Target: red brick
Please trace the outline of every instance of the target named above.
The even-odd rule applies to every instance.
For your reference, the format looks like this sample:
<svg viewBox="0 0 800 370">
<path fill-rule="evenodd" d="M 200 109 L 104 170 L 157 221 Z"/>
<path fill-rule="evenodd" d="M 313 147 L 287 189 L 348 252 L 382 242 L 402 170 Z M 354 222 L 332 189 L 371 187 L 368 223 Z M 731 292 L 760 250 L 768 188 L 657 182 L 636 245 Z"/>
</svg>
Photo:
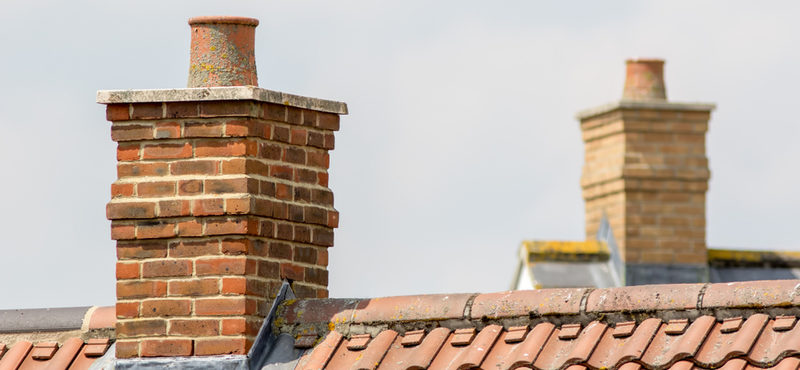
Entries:
<svg viewBox="0 0 800 370">
<path fill-rule="evenodd" d="M 330 158 L 328 153 L 320 153 L 309 151 L 307 154 L 307 164 L 310 166 L 317 167 L 323 169 L 328 169 L 330 164 Z M 311 140 L 309 136 L 309 141 Z"/>
<path fill-rule="evenodd" d="M 317 125 L 317 112 L 309 110 L 303 110 L 302 113 L 302 125 L 306 126 L 313 127 Z"/>
<path fill-rule="evenodd" d="M 140 277 L 140 264 L 137 262 L 128 263 L 118 262 L 116 264 L 116 277 L 118 280 L 125 279 L 136 279 Z"/>
<path fill-rule="evenodd" d="M 166 321 L 158 319 L 138 319 L 131 321 L 121 321 L 117 323 L 116 330 L 117 337 L 127 338 L 125 337 L 149 336 L 166 335 Z"/>
<path fill-rule="evenodd" d="M 117 161 L 130 161 L 139 160 L 140 156 L 140 144 L 119 144 L 117 150 Z"/>
<path fill-rule="evenodd" d="M 323 148 L 325 149 L 332 150 L 335 148 L 335 138 L 333 134 L 332 133 L 330 134 L 326 134 L 324 140 L 324 144 Z"/>
<path fill-rule="evenodd" d="M 317 253 L 317 260 L 316 264 L 323 267 L 328 266 L 328 251 L 323 249 L 324 250 L 319 250 Z"/>
<path fill-rule="evenodd" d="M 317 183 L 319 179 L 316 171 L 311 170 L 307 169 L 297 169 L 295 172 L 295 181 L 304 183 L 313 184 Z"/>
<path fill-rule="evenodd" d="M 278 178 L 288 180 L 293 180 L 293 171 L 292 167 L 281 165 L 269 165 L 269 175 Z"/>
<path fill-rule="evenodd" d="M 317 182 L 319 186 L 328 187 L 329 183 L 329 177 L 328 173 L 324 172 L 318 172 L 317 174 L 318 180 Z"/>
<path fill-rule="evenodd" d="M 264 142 L 259 145 L 259 155 L 261 158 L 275 160 L 282 160 L 282 154 L 283 150 L 281 146 L 277 144 L 270 142 Z"/>
<path fill-rule="evenodd" d="M 198 298 L 195 302 L 195 314 L 202 316 L 223 316 L 248 314 L 246 307 L 246 301 L 244 297 L 228 297 L 224 298 Z"/>
<path fill-rule="evenodd" d="M 250 249 L 251 241 L 247 239 L 226 239 L 222 241 L 222 253 L 226 255 L 246 255 Z"/>
<path fill-rule="evenodd" d="M 155 162 L 153 163 L 118 163 L 117 168 L 118 178 L 137 176 L 163 176 L 168 174 L 169 164 L 162 162 Z"/>
<path fill-rule="evenodd" d="M 241 116 L 257 116 L 255 106 L 252 102 L 248 101 L 208 101 L 200 103 L 200 117 L 218 117 Z"/>
<path fill-rule="evenodd" d="M 265 103 L 261 105 L 262 109 L 262 117 L 266 119 L 277 121 L 286 121 L 286 112 L 287 110 L 285 106 L 275 104 Z"/>
<path fill-rule="evenodd" d="M 307 145 L 313 147 L 320 148 L 324 148 L 325 146 L 325 136 L 323 133 L 314 131 L 309 131 L 308 134 Z"/>
<path fill-rule="evenodd" d="M 214 198 L 209 199 L 197 199 L 193 201 L 193 214 L 196 216 L 203 216 L 220 215 L 224 214 L 224 199 Z"/>
<path fill-rule="evenodd" d="M 304 268 L 300 266 L 293 264 L 284 262 L 280 264 L 280 277 L 283 279 L 302 281 L 304 278 Z"/>
<path fill-rule="evenodd" d="M 188 336 L 192 336 L 196 337 L 201 336 L 215 336 L 219 335 L 220 320 L 210 319 L 197 319 L 193 320 L 179 319 L 168 320 L 170 323 L 168 335 Z"/>
<path fill-rule="evenodd" d="M 294 107 L 287 107 L 287 115 L 286 122 L 293 124 L 299 125 L 302 124 L 302 110 L 298 108 Z"/>
<path fill-rule="evenodd" d="M 115 347 L 116 348 L 115 353 L 116 358 L 131 358 L 139 356 L 140 343 L 137 341 L 133 341 L 117 340 Z"/>
<path fill-rule="evenodd" d="M 237 354 L 247 354 L 247 342 L 245 338 L 221 338 L 219 339 L 197 339 L 195 342 L 195 355 L 199 356 L 210 355 Z"/>
<path fill-rule="evenodd" d="M 294 255 L 293 260 L 299 262 L 310 264 L 315 264 L 317 260 L 317 256 L 316 249 L 318 248 L 313 247 L 299 246 L 295 246 L 294 251 Z M 282 243 L 272 243 L 278 245 Z"/>
<path fill-rule="evenodd" d="M 193 353 L 193 341 L 190 339 L 146 339 L 141 341 L 141 357 L 163 357 L 186 356 L 191 356 Z"/>
<path fill-rule="evenodd" d="M 222 257 L 220 258 L 202 259 L 195 261 L 196 271 L 197 276 L 212 275 L 241 275 L 245 274 L 246 264 L 246 257 Z"/>
<path fill-rule="evenodd" d="M 176 236 L 176 229 L 175 224 L 167 222 L 157 221 L 143 221 L 136 225 L 136 238 L 141 239 L 169 238 Z"/>
<path fill-rule="evenodd" d="M 217 194 L 240 193 L 258 193 L 258 182 L 257 180 L 244 177 L 237 177 L 239 178 L 223 179 L 217 179 L 205 180 L 204 185 L 204 192 L 207 194 Z"/>
<path fill-rule="evenodd" d="M 153 139 L 154 131 L 153 126 L 147 125 L 113 125 L 111 131 L 112 140 L 117 142 L 124 141 L 144 140 Z"/>
<path fill-rule="evenodd" d="M 170 260 L 152 261 L 144 262 L 142 268 L 142 275 L 144 278 L 157 277 L 191 276 L 192 272 L 192 262 L 187 260 L 180 260 L 168 259 Z"/>
<path fill-rule="evenodd" d="M 187 299 L 158 299 L 154 300 L 144 300 L 141 304 L 141 317 L 157 317 L 180 316 L 185 316 L 190 314 L 191 310 L 191 300 Z"/>
<path fill-rule="evenodd" d="M 240 218 L 230 218 L 228 219 L 207 220 L 206 225 L 206 235 L 216 235 L 239 234 L 257 233 L 257 223 L 248 219 Z"/>
<path fill-rule="evenodd" d="M 106 115 L 108 121 L 122 121 L 130 119 L 129 111 L 130 109 L 128 104 L 107 104 Z"/>
<path fill-rule="evenodd" d="M 291 128 L 290 133 L 290 143 L 296 145 L 304 145 L 307 143 L 308 131 L 304 129 Z"/>
<path fill-rule="evenodd" d="M 277 230 L 275 234 L 276 234 L 275 237 L 279 239 L 286 240 L 292 240 L 293 238 L 293 228 L 291 224 L 279 223 L 276 227 Z"/>
<path fill-rule="evenodd" d="M 199 103 L 195 102 L 170 102 L 166 104 L 166 117 L 173 118 L 193 118 L 199 116 Z"/>
<path fill-rule="evenodd" d="M 169 296 L 202 296 L 215 295 L 220 293 L 218 278 L 207 278 L 205 279 L 179 280 L 174 280 L 169 282 Z"/>
<path fill-rule="evenodd" d="M 156 119 L 163 118 L 163 103 L 138 103 L 132 105 L 131 119 Z"/>
<path fill-rule="evenodd" d="M 112 198 L 123 197 L 128 197 L 133 196 L 134 192 L 134 184 L 126 183 L 113 183 L 111 186 L 111 192 Z"/>
<path fill-rule="evenodd" d="M 207 256 L 220 254 L 220 243 L 216 240 L 201 240 L 197 241 L 191 240 L 180 240 L 182 241 L 169 243 L 169 256 L 174 258 L 189 257 Z"/>
<path fill-rule="evenodd" d="M 317 293 L 316 298 L 324 299 L 325 298 L 329 298 L 329 293 L 327 289 L 317 289 Z"/>
<path fill-rule="evenodd" d="M 158 181 L 154 182 L 145 182 L 137 184 L 137 192 L 138 196 L 143 197 L 160 197 L 171 196 L 175 195 L 176 191 L 176 183 L 173 181 Z"/>
<path fill-rule="evenodd" d="M 294 227 L 294 235 L 293 240 L 300 243 L 305 243 L 307 244 L 311 242 L 311 228 L 302 224 L 295 224 Z"/>
<path fill-rule="evenodd" d="M 259 136 L 251 132 L 250 126 L 254 125 L 252 121 L 244 120 L 233 120 L 225 123 L 224 134 L 226 136 L 230 136 L 241 137 L 253 135 L 254 136 Z"/>
<path fill-rule="evenodd" d="M 330 227 L 331 228 L 338 228 L 339 224 L 339 215 L 338 211 L 329 211 L 327 217 L 327 222 L 326 226 Z"/>
<path fill-rule="evenodd" d="M 251 212 L 251 198 L 247 197 L 245 198 L 233 198 L 225 200 L 225 207 L 226 213 L 231 214 L 246 214 Z"/>
<path fill-rule="evenodd" d="M 203 236 L 202 228 L 202 224 L 196 220 L 191 220 L 178 223 L 178 236 Z"/>
<path fill-rule="evenodd" d="M 129 318 L 134 318 L 139 317 L 139 302 L 117 302 L 115 312 L 116 310 L 116 317 L 124 319 Z"/>
<path fill-rule="evenodd" d="M 246 285 L 247 281 L 245 277 L 226 277 L 222 279 L 222 294 L 235 294 L 242 295 L 246 293 Z"/>
<path fill-rule="evenodd" d="M 328 221 L 328 211 L 322 208 L 310 206 L 304 207 L 305 222 L 321 225 L 327 225 Z"/>
<path fill-rule="evenodd" d="M 203 190 L 203 180 L 180 180 L 178 183 L 178 194 L 183 195 L 197 195 L 202 194 Z"/>
<path fill-rule="evenodd" d="M 312 232 L 312 243 L 317 245 L 328 246 L 333 246 L 334 238 L 333 231 L 329 229 L 319 228 L 315 228 Z"/>
<path fill-rule="evenodd" d="M 222 332 L 221 330 L 222 335 L 241 335 L 245 334 L 247 324 L 245 318 L 232 318 L 221 320 Z"/>
<path fill-rule="evenodd" d="M 116 203 L 107 203 L 107 218 L 112 220 L 117 219 L 146 219 L 155 217 L 155 203 L 149 202 L 122 202 Z"/>
<path fill-rule="evenodd" d="M 328 286 L 328 271 L 323 269 L 313 268 L 305 268 L 305 274 L 304 281 L 315 284 L 324 286 Z"/>
<path fill-rule="evenodd" d="M 186 122 L 184 125 L 183 136 L 187 138 L 198 137 L 222 137 L 224 131 L 222 122 Z"/>
<path fill-rule="evenodd" d="M 167 256 L 167 241 L 155 240 L 153 241 L 119 242 L 117 242 L 117 257 L 119 260 L 128 259 L 163 258 Z"/>
<path fill-rule="evenodd" d="M 298 164 L 302 165 L 306 163 L 306 152 L 301 148 L 288 147 L 284 151 L 282 160 L 289 163 Z"/>
<path fill-rule="evenodd" d="M 155 138 L 160 139 L 179 138 L 181 135 L 181 128 L 179 123 L 175 122 L 157 122 L 155 126 Z"/>
<path fill-rule="evenodd" d="M 169 200 L 165 201 L 160 201 L 159 204 L 158 217 L 170 217 L 187 216 L 191 214 L 191 202 L 187 200 Z"/>
<path fill-rule="evenodd" d="M 177 144 L 171 144 L 161 143 L 163 144 L 145 145 L 142 157 L 144 159 L 173 159 L 190 158 L 192 155 L 192 147 L 189 143 Z"/>
<path fill-rule="evenodd" d="M 135 239 L 135 226 L 131 224 L 121 224 L 116 221 L 112 221 L 111 230 L 111 236 L 112 240 L 126 240 Z"/>
<path fill-rule="evenodd" d="M 290 140 L 290 131 L 288 127 L 276 126 L 273 127 L 273 132 L 271 138 L 273 140 L 280 142 L 288 143 Z"/>
<path fill-rule="evenodd" d="M 340 127 L 340 116 L 336 114 L 328 113 L 324 113 L 320 112 L 318 115 L 318 120 L 317 127 L 327 130 L 338 131 Z"/>
<path fill-rule="evenodd" d="M 201 175 L 214 175 L 218 173 L 218 161 L 212 160 L 191 160 L 187 161 L 178 161 L 171 164 L 170 168 L 170 172 L 174 175 L 203 174 Z"/>
<path fill-rule="evenodd" d="M 248 153 L 248 141 L 241 139 L 235 139 L 231 140 L 198 140 L 195 149 L 195 155 L 198 157 L 220 157 L 243 156 Z"/>
<path fill-rule="evenodd" d="M 275 195 L 278 199 L 285 200 L 292 200 L 292 187 L 289 185 L 284 184 L 280 183 L 275 183 Z"/>
</svg>

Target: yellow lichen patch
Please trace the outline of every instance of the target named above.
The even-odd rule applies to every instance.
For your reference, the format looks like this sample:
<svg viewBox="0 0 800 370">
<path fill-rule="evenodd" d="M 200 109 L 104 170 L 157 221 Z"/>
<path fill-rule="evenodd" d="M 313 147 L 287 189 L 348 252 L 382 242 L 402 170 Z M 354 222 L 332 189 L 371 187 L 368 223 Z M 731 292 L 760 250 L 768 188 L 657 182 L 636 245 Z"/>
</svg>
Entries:
<svg viewBox="0 0 800 370">
<path fill-rule="evenodd" d="M 782 263 L 794 265 L 800 265 L 800 252 L 790 251 L 763 251 L 741 250 L 708 249 L 707 255 L 710 263 L 738 264 L 755 263 Z"/>
<path fill-rule="evenodd" d="M 328 326 L 329 331 L 334 331 L 335 329 L 335 324 L 334 322 L 330 322 L 329 321 Z"/>
<path fill-rule="evenodd" d="M 591 240 L 587 241 L 523 241 L 521 245 L 522 250 L 528 257 L 529 261 L 592 261 L 607 260 L 609 257 L 609 251 L 607 245 L 603 242 Z"/>
</svg>

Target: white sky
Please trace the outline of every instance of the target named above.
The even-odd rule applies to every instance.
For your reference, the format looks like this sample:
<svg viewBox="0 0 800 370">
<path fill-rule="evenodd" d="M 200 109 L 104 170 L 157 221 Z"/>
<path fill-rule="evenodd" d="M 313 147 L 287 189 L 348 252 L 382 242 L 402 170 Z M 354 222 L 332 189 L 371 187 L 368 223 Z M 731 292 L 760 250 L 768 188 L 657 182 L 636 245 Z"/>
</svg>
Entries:
<svg viewBox="0 0 800 370">
<path fill-rule="evenodd" d="M 256 53 L 261 87 L 349 103 L 350 115 L 344 117 L 332 157 L 331 184 L 342 219 L 330 257 L 330 289 L 333 297 L 360 297 L 439 292 L 497 291 L 509 288 L 518 244 L 523 238 L 583 240 L 583 206 L 579 185 L 583 148 L 574 112 L 618 99 L 621 94 L 626 57 L 665 57 L 668 95 L 672 101 L 717 102 L 707 138 L 712 178 L 707 202 L 709 246 L 760 249 L 797 249 L 799 129 L 795 115 L 800 79 L 800 23 L 796 21 L 800 3 L 724 1 L 509 2 L 351 1 L 47 1 L 3 0 L 0 18 L 0 192 L 4 196 L 0 208 L 0 309 L 113 304 L 115 251 L 104 210 L 115 175 L 115 153 L 103 107 L 93 102 L 98 89 L 185 87 L 188 68 L 189 16 L 226 14 L 258 17 Z"/>
</svg>

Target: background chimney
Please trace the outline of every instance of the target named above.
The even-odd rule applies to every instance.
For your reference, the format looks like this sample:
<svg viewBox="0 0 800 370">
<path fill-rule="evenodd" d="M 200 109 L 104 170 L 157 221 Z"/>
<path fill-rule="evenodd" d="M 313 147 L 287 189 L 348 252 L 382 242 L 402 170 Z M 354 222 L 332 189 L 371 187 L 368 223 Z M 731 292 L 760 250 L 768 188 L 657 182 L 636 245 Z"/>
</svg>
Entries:
<svg viewBox="0 0 800 370">
<path fill-rule="evenodd" d="M 345 103 L 303 97 L 247 86 L 257 84 L 253 47 L 253 35 L 257 19 L 229 17 L 192 18 L 192 48 L 189 87 L 212 86 L 202 89 L 98 91 L 98 102 L 107 104 L 107 119 L 112 121 L 111 138 L 117 142 L 118 178 L 111 187 L 112 197 L 106 212 L 112 223 L 112 238 L 117 240 L 117 358 L 245 354 L 249 349 L 278 290 L 282 279 L 290 279 L 297 297 L 328 297 L 328 247 L 333 246 L 333 230 L 338 224 L 338 213 L 333 207 L 333 195 L 328 186 L 329 151 L 334 148 L 334 133 L 339 127 L 339 115 L 347 112 Z"/>
<path fill-rule="evenodd" d="M 705 233 L 705 195 L 710 175 L 705 149 L 705 136 L 713 104 L 667 102 L 664 88 L 662 60 L 628 60 L 623 100 L 579 113 L 585 152 L 585 162 L 581 181 L 586 210 L 586 238 L 594 238 L 603 216 L 607 215 L 616 240 L 622 252 L 626 267 L 626 284 L 697 282 L 706 280 L 707 260 Z"/>
</svg>

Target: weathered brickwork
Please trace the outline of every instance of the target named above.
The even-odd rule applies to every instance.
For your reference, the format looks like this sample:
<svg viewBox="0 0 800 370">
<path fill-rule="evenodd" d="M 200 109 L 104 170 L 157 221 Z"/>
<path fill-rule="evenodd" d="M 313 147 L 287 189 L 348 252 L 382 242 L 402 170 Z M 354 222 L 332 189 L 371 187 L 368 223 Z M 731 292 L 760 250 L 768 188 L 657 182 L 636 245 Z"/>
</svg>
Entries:
<svg viewBox="0 0 800 370">
<path fill-rule="evenodd" d="M 645 104 L 638 108 L 631 104 L 581 118 L 581 126 L 585 148 L 585 163 L 582 176 L 582 185 L 586 211 L 586 238 L 594 238 L 605 212 L 627 263 L 661 263 L 704 264 L 706 260 L 705 225 L 705 195 L 710 175 L 705 147 L 705 135 L 711 110 L 684 110 L 678 105 L 671 107 L 665 102 L 658 108 L 649 107 Z"/>
<path fill-rule="evenodd" d="M 339 127 L 339 115 L 256 101 L 221 101 L 109 104 L 106 117 L 112 122 L 111 136 L 118 144 L 118 178 L 111 187 L 112 199 L 107 207 L 107 216 L 112 222 L 112 238 L 117 241 L 117 357 L 245 354 L 251 345 L 283 279 L 291 279 L 297 297 L 328 297 L 328 247 L 333 246 L 333 229 L 338 226 L 338 213 L 333 207 L 333 195 L 328 186 L 329 151 L 334 148 L 334 133 Z"/>
</svg>

